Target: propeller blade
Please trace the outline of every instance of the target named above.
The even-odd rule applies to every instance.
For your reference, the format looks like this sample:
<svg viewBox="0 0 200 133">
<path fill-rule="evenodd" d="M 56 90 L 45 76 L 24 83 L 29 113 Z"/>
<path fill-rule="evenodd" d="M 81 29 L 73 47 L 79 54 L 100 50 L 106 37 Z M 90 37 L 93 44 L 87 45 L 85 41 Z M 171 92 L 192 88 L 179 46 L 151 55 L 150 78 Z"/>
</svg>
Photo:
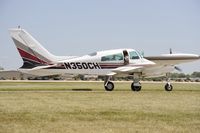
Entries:
<svg viewBox="0 0 200 133">
<path fill-rule="evenodd" d="M 174 67 L 177 71 L 182 72 L 182 69 L 180 67 L 176 66 Z"/>
</svg>

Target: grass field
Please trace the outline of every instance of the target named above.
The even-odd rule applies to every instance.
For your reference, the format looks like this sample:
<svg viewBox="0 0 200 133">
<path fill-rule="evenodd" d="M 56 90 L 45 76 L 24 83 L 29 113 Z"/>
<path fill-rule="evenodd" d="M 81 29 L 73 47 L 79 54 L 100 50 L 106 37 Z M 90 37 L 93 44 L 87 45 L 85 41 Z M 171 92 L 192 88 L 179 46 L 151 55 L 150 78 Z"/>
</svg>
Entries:
<svg viewBox="0 0 200 133">
<path fill-rule="evenodd" d="M 137 132 L 183 132 L 200 133 L 200 84 L 180 83 L 174 83 L 174 90 L 171 92 L 164 91 L 163 87 L 164 83 L 143 83 L 142 91 L 138 92 L 132 92 L 130 89 L 130 82 L 115 82 L 115 90 L 111 92 L 104 91 L 103 82 L 0 82 L 0 133 L 65 133 L 82 132 L 106 133 Z"/>
</svg>

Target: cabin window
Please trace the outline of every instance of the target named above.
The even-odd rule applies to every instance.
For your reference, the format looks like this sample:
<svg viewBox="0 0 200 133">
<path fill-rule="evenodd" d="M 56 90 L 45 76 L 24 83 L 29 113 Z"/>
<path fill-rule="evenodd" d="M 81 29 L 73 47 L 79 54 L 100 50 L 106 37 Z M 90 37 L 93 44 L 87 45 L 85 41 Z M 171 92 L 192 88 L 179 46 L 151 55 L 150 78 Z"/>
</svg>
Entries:
<svg viewBox="0 0 200 133">
<path fill-rule="evenodd" d="M 136 51 L 132 51 L 130 52 L 129 53 L 130 59 L 139 59 L 140 58 L 137 53 Z"/>
<path fill-rule="evenodd" d="M 123 56 L 122 53 L 118 53 L 120 54 L 115 54 L 104 56 L 101 57 L 101 61 L 119 61 L 123 60 Z"/>
</svg>

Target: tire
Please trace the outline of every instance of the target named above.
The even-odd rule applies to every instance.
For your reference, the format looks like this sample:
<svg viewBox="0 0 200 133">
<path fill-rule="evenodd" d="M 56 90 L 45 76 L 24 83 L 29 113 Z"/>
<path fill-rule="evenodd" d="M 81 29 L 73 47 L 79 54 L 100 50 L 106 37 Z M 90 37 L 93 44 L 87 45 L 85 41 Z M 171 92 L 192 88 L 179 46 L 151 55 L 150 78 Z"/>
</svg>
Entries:
<svg viewBox="0 0 200 133">
<path fill-rule="evenodd" d="M 173 86 L 172 85 L 167 83 L 165 86 L 165 90 L 168 91 L 172 91 L 173 90 Z"/>
<path fill-rule="evenodd" d="M 140 91 L 142 87 L 140 81 L 139 83 L 135 84 L 137 83 L 132 83 L 131 86 L 132 91 Z"/>
<path fill-rule="evenodd" d="M 105 90 L 108 91 L 113 91 L 114 89 L 114 84 L 113 83 L 109 81 L 105 87 Z"/>
</svg>

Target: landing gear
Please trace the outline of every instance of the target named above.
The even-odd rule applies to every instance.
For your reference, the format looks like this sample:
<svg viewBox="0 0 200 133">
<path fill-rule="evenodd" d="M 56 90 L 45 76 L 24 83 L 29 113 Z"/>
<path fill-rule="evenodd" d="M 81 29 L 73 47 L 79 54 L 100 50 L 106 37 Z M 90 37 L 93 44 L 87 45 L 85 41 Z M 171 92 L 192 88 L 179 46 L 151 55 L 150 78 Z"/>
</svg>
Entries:
<svg viewBox="0 0 200 133">
<path fill-rule="evenodd" d="M 106 86 L 105 84 L 105 90 L 108 91 L 113 91 L 114 87 L 114 84 L 113 83 L 109 81 L 107 84 Z"/>
<path fill-rule="evenodd" d="M 166 76 L 166 80 L 167 82 L 164 87 L 166 91 L 172 91 L 173 89 L 173 87 L 170 82 L 170 73 L 167 73 Z"/>
<path fill-rule="evenodd" d="M 140 91 L 142 87 L 140 82 L 136 83 L 133 82 L 131 85 L 132 92 L 133 91 Z"/>
<path fill-rule="evenodd" d="M 172 91 L 173 87 L 170 83 L 167 83 L 165 86 L 165 90 L 168 91 Z"/>
<path fill-rule="evenodd" d="M 113 82 L 110 81 L 111 77 L 112 76 L 107 76 L 109 77 L 106 77 L 104 84 L 105 90 L 108 91 L 113 91 L 114 90 L 114 86 Z"/>
<path fill-rule="evenodd" d="M 137 73 L 133 74 L 133 84 L 132 82 L 131 87 L 132 91 L 140 91 L 142 87 L 140 81 L 139 83 L 140 79 L 140 74 L 135 74 Z"/>
</svg>

